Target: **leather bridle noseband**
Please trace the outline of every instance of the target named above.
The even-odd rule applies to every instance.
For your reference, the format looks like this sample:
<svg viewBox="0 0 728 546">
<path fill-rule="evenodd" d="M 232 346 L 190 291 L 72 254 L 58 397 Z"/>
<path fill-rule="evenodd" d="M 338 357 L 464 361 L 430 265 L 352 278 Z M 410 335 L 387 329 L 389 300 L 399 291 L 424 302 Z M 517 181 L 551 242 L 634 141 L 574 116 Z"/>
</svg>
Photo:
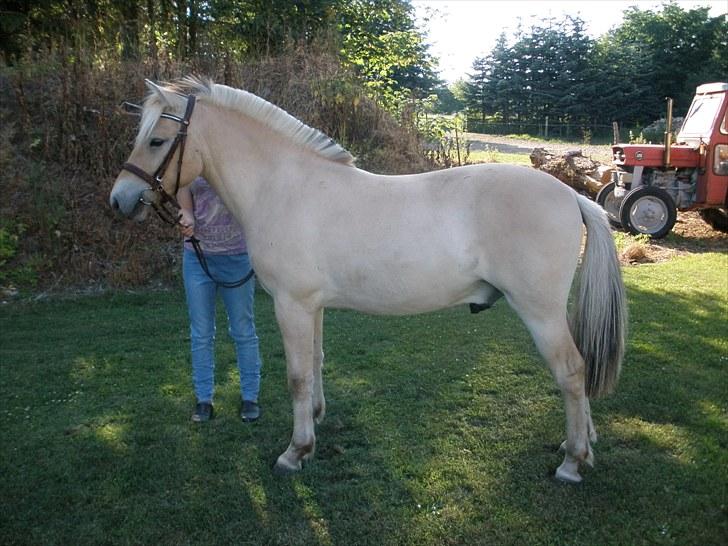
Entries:
<svg viewBox="0 0 728 546">
<path fill-rule="evenodd" d="M 151 206 L 162 220 L 170 224 L 178 224 L 180 205 L 175 198 L 180 186 L 181 170 L 188 128 L 197 98 L 193 95 L 188 95 L 185 113 L 183 117 L 168 113 L 162 113 L 160 118 L 170 119 L 180 124 L 180 128 L 171 146 L 160 165 L 152 175 L 132 163 L 127 162 L 123 164 L 122 170 L 126 170 L 137 176 L 149 184 L 153 190 L 159 194 L 159 201 L 144 199 L 144 191 L 139 198 L 139 202 L 145 205 Z M 162 180 L 175 152 L 179 149 L 177 164 L 177 172 L 174 192 L 171 194 L 166 191 L 163 185 Z"/>
</svg>

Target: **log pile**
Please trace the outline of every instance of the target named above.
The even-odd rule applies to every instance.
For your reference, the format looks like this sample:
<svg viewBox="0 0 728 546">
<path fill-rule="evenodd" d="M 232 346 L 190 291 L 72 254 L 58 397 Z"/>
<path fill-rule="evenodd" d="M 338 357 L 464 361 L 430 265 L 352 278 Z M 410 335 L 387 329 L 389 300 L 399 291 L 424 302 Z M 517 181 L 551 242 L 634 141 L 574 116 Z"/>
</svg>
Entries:
<svg viewBox="0 0 728 546">
<path fill-rule="evenodd" d="M 600 188 L 610 181 L 610 175 L 611 167 L 603 165 L 589 158 L 584 157 L 581 150 L 571 150 L 561 155 L 554 154 L 543 148 L 535 148 L 530 155 L 530 159 L 533 166 L 548 173 L 557 178 L 577 191 L 594 199 Z"/>
</svg>

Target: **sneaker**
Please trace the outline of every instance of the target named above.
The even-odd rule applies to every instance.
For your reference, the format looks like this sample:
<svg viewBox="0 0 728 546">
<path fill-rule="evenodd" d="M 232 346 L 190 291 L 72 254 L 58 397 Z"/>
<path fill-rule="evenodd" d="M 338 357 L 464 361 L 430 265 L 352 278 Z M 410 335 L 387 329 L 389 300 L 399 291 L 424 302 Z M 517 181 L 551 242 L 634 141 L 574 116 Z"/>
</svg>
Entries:
<svg viewBox="0 0 728 546">
<path fill-rule="evenodd" d="M 244 400 L 241 406 L 240 415 L 243 422 L 253 422 L 258 420 L 260 416 L 260 405 L 256 402 Z"/>
<path fill-rule="evenodd" d="M 214 409 L 212 403 L 203 402 L 196 404 L 195 410 L 191 418 L 192 421 L 198 423 L 206 422 L 214 418 Z"/>
</svg>

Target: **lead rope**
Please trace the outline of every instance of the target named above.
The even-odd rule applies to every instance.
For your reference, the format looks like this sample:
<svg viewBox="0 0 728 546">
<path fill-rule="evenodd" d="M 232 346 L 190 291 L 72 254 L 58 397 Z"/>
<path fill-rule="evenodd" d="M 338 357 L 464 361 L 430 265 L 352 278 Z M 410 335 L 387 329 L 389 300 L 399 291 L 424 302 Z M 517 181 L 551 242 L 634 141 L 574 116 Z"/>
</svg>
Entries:
<svg viewBox="0 0 728 546">
<path fill-rule="evenodd" d="M 249 272 L 244 277 L 237 281 L 233 282 L 224 282 L 216 280 L 210 273 L 206 258 L 201 248 L 200 241 L 194 236 L 185 240 L 192 245 L 199 262 L 203 270 L 210 279 L 217 285 L 224 288 L 236 288 L 242 286 L 248 282 L 255 274 L 254 270 L 251 268 Z"/>
</svg>

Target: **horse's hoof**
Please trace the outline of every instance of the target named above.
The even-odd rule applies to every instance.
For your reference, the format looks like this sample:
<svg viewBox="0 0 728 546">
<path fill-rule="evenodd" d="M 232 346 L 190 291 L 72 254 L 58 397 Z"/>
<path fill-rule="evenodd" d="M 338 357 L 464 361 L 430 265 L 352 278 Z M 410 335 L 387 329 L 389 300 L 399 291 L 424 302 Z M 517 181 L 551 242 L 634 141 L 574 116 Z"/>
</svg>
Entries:
<svg viewBox="0 0 728 546">
<path fill-rule="evenodd" d="M 273 466 L 273 471 L 274 475 L 279 476 L 289 476 L 297 473 L 301 471 L 302 467 L 300 460 L 297 465 L 291 465 L 281 461 L 281 456 Z"/>
<path fill-rule="evenodd" d="M 563 463 L 556 471 L 555 478 L 563 482 L 573 484 L 577 484 L 582 481 L 582 477 L 578 472 L 570 470 L 564 467 Z"/>
<path fill-rule="evenodd" d="M 292 468 L 287 466 L 276 463 L 273 467 L 273 474 L 281 477 L 290 476 L 298 473 L 301 469 Z"/>
</svg>

